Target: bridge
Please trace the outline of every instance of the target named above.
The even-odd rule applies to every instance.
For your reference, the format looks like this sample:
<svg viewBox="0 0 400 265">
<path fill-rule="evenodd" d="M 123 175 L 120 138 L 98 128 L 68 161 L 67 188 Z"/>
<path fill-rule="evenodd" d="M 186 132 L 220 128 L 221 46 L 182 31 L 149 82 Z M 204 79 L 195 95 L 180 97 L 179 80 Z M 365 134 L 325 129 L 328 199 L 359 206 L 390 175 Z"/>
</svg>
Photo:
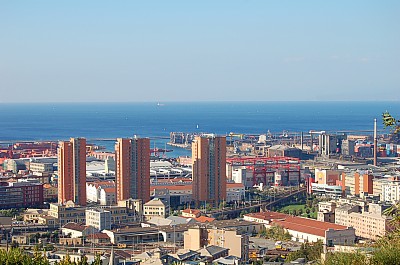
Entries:
<svg viewBox="0 0 400 265">
<path fill-rule="evenodd" d="M 227 215 L 229 219 L 231 219 L 239 217 L 241 212 L 244 211 L 250 212 L 250 210 L 252 210 L 256 212 L 261 210 L 264 211 L 269 210 L 273 207 L 279 204 L 283 201 L 287 200 L 299 194 L 305 193 L 306 192 L 306 188 L 302 187 L 297 190 L 284 195 L 283 197 L 278 197 L 273 201 L 263 200 L 260 205 L 260 203 L 253 205 L 248 206 L 235 209 L 222 210 L 208 213 L 207 215 L 213 218 L 217 218 L 223 215 Z"/>
</svg>

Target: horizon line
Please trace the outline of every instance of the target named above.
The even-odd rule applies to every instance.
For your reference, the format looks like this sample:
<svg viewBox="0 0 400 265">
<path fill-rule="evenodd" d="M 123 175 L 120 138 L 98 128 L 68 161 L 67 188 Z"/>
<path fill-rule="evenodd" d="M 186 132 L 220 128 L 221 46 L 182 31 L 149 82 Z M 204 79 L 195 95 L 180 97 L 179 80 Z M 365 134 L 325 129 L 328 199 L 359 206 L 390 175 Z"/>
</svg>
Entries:
<svg viewBox="0 0 400 265">
<path fill-rule="evenodd" d="M 391 103 L 400 102 L 400 100 L 395 99 L 389 100 L 376 100 L 370 99 L 372 100 L 189 100 L 185 101 L 181 100 L 175 101 L 171 100 L 159 101 L 155 100 L 149 101 L 35 101 L 31 102 L 27 101 L 17 102 L 4 102 L 0 101 L 0 105 L 3 104 L 115 104 L 119 103 L 123 104 L 136 103 L 150 103 L 154 104 L 175 103 L 237 103 L 316 103 L 320 102 L 329 103 L 342 103 L 346 102 L 351 103 L 364 103 L 362 102 L 369 103 L 374 102 L 378 103 L 393 102 Z"/>
</svg>

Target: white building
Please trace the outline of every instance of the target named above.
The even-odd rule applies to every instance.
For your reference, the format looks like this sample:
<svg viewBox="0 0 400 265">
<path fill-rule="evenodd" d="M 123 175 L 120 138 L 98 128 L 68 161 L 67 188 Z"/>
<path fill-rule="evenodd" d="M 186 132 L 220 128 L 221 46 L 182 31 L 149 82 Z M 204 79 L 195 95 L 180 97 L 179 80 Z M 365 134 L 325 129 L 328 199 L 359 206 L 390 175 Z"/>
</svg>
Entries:
<svg viewBox="0 0 400 265">
<path fill-rule="evenodd" d="M 400 182 L 396 182 L 387 182 L 382 184 L 382 187 L 381 200 L 387 202 L 395 203 L 400 200 Z"/>
<path fill-rule="evenodd" d="M 109 188 L 113 188 L 115 191 L 115 182 L 113 181 L 100 181 L 96 182 L 90 182 L 86 183 L 86 187 L 87 201 L 90 202 L 100 203 L 101 191 L 105 189 L 107 189 L 106 193 L 110 193 L 111 189 Z M 102 199 L 104 203 L 107 203 L 106 197 Z M 102 204 L 105 205 L 112 205 L 110 204 Z"/>
<path fill-rule="evenodd" d="M 338 198 L 342 197 L 342 192 L 343 194 L 342 187 L 340 186 L 333 186 L 325 184 L 311 183 L 312 193 L 318 196 L 330 198 Z"/>
<path fill-rule="evenodd" d="M 245 185 L 246 185 L 246 177 L 247 171 L 245 166 L 238 168 L 232 170 L 232 180 L 236 183 L 241 183 Z"/>
<path fill-rule="evenodd" d="M 115 187 L 112 187 L 108 188 L 101 188 L 99 194 L 99 201 L 100 205 L 107 205 L 107 206 L 116 204 L 116 192 Z"/>
<path fill-rule="evenodd" d="M 88 210 L 87 208 L 85 212 L 86 216 L 86 225 L 89 226 L 95 227 L 97 230 L 101 231 L 105 229 L 111 229 L 111 212 L 104 209 L 98 208 L 89 208 Z"/>
<path fill-rule="evenodd" d="M 245 186 L 241 183 L 227 183 L 226 186 L 227 192 L 226 201 L 229 202 L 236 201 L 240 201 L 244 199 L 245 197 Z"/>
<path fill-rule="evenodd" d="M 95 228 L 90 226 L 82 225 L 75 223 L 68 223 L 62 227 L 61 230 L 63 235 L 65 236 L 69 236 L 72 238 L 86 237 L 87 236 L 94 233 L 98 232 L 99 231 Z"/>
</svg>

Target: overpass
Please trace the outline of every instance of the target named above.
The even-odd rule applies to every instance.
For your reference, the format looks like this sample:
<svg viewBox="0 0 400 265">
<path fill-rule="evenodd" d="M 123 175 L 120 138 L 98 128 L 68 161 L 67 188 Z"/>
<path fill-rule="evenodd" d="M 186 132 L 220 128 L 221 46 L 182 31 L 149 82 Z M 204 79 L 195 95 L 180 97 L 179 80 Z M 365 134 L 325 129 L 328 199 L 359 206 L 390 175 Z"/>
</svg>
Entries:
<svg viewBox="0 0 400 265">
<path fill-rule="evenodd" d="M 231 219 L 239 217 L 241 212 L 244 211 L 250 212 L 252 209 L 256 212 L 261 210 L 262 211 L 270 210 L 272 206 L 273 207 L 279 204 L 283 201 L 287 200 L 299 194 L 306 193 L 306 188 L 302 187 L 304 188 L 301 188 L 296 191 L 286 194 L 282 197 L 276 197 L 274 201 L 271 202 L 267 200 L 262 201 L 260 205 L 260 203 L 253 205 L 248 206 L 235 209 L 224 210 L 212 212 L 207 214 L 208 216 L 213 218 L 217 218 L 223 215 L 227 215 L 229 220 L 230 219 Z"/>
</svg>

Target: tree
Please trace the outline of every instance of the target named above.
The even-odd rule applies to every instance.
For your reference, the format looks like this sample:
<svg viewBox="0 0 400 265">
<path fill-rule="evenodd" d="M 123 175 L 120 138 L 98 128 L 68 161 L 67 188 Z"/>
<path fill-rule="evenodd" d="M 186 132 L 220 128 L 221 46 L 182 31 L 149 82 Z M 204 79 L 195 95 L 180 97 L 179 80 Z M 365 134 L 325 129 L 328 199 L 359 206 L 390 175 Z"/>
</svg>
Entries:
<svg viewBox="0 0 400 265">
<path fill-rule="evenodd" d="M 15 265 L 23 264 L 24 265 L 50 265 L 50 264 L 46 258 L 39 253 L 35 252 L 34 256 L 33 258 L 26 254 L 22 252 L 22 250 L 18 248 L 12 248 L 8 251 L 1 249 L 0 252 L 0 264 Z"/>
<path fill-rule="evenodd" d="M 324 262 L 324 265 L 346 265 L 350 264 L 355 265 L 365 265 L 370 263 L 368 257 L 363 253 L 358 252 L 348 253 L 340 252 L 338 253 L 328 253 Z"/>
<path fill-rule="evenodd" d="M 400 133 L 400 120 L 397 120 L 387 111 L 383 113 L 382 116 L 384 128 L 385 128 L 389 127 L 393 129 L 393 133 L 396 134 Z"/>
<path fill-rule="evenodd" d="M 400 120 L 398 120 L 391 115 L 388 111 L 387 111 L 382 114 L 382 121 L 385 129 L 386 128 L 390 128 L 392 133 L 392 139 L 398 142 L 400 138 Z"/>
<path fill-rule="evenodd" d="M 307 261 L 312 261 L 319 260 L 321 256 L 321 254 L 323 250 L 323 242 L 319 240 L 319 241 L 316 242 L 312 244 L 306 243 L 302 244 L 299 250 L 290 253 L 287 258 L 287 261 L 292 261 L 298 258 L 306 258 Z"/>
</svg>

